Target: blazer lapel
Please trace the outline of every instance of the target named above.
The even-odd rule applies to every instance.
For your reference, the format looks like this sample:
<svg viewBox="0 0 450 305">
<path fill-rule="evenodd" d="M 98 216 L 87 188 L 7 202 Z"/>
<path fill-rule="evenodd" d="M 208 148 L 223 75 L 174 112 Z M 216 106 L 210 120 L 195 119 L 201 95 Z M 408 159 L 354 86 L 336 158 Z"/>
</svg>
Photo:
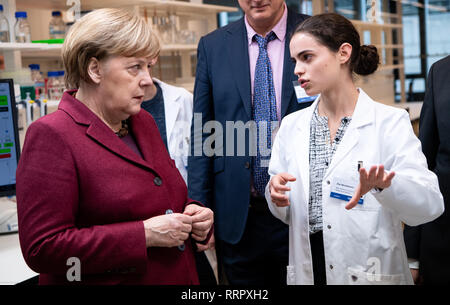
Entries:
<svg viewBox="0 0 450 305">
<path fill-rule="evenodd" d="M 134 134 L 135 140 L 148 167 L 154 169 L 156 164 L 158 160 L 155 159 L 158 155 L 158 151 L 154 148 L 158 147 L 164 147 L 163 141 L 157 127 L 156 128 L 156 123 L 152 123 L 152 119 L 150 115 L 145 110 L 141 110 L 138 114 L 132 117 L 131 118 L 130 124 Z"/>
<path fill-rule="evenodd" d="M 281 119 L 285 116 L 288 109 L 294 93 L 294 89 L 292 83 L 293 81 L 298 80 L 294 73 L 295 64 L 291 60 L 289 45 L 291 33 L 295 30 L 296 22 L 295 17 L 288 9 L 287 24 L 285 40 L 284 60 L 283 67 L 282 89 L 281 112 Z"/>
<path fill-rule="evenodd" d="M 77 91 L 75 90 L 71 90 L 65 92 L 58 108 L 59 109 L 67 113 L 77 124 L 87 126 L 86 134 L 100 145 L 129 161 L 142 166 L 151 170 L 151 163 L 144 161 L 119 138 L 115 135 L 109 127 L 103 122 L 86 106 L 71 95 Z M 138 144 L 144 157 L 140 143 Z M 139 128 L 135 128 L 133 132 L 140 129 Z"/>
<path fill-rule="evenodd" d="M 140 165 L 151 170 L 152 170 L 150 163 L 142 159 L 133 151 L 102 122 L 98 118 L 98 121 L 91 122 L 91 123 L 86 132 L 86 134 L 101 145 L 123 158 L 129 161 Z M 141 144 L 137 140 L 137 136 L 135 132 L 136 128 L 129 126 L 133 132 L 134 137 L 143 156 L 145 158 L 144 152 L 142 151 Z"/>
<path fill-rule="evenodd" d="M 229 57 L 229 62 L 231 63 L 231 67 L 244 107 L 244 108 L 250 119 L 252 118 L 252 110 L 251 89 L 248 44 L 247 34 L 243 16 L 243 18 L 227 31 L 227 35 L 225 35 L 225 46 L 227 46 Z"/>
</svg>

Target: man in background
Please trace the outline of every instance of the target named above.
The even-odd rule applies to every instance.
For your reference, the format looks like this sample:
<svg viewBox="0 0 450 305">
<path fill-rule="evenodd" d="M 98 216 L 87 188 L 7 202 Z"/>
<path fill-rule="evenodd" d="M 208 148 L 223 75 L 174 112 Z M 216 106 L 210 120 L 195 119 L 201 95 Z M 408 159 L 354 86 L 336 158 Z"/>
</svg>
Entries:
<svg viewBox="0 0 450 305">
<path fill-rule="evenodd" d="M 404 235 L 410 266 L 414 281 L 418 284 L 432 285 L 437 284 L 450 284 L 450 214 L 448 210 L 450 199 L 450 98 L 450 55 L 433 64 L 429 71 L 425 96 L 420 118 L 419 138 L 422 144 L 422 149 L 427 159 L 429 169 L 435 172 L 439 180 L 440 189 L 444 198 L 445 210 L 441 216 L 432 222 L 415 227 L 405 226 Z"/>
<path fill-rule="evenodd" d="M 192 94 L 183 88 L 170 85 L 155 78 L 152 78 L 152 83 L 146 89 L 144 99 L 141 107 L 152 115 L 158 127 L 162 139 L 169 153 L 185 182 L 187 183 L 188 154 L 189 150 L 190 134 L 193 104 L 193 98 Z M 209 246 L 198 244 L 195 254 L 196 265 L 200 283 L 202 285 L 217 285 L 216 277 L 217 269 L 216 255 L 213 242 L 208 245 Z"/>
<path fill-rule="evenodd" d="M 294 64 L 290 61 L 289 45 L 290 33 L 308 16 L 289 11 L 283 0 L 238 0 L 245 16 L 237 21 L 214 31 L 201 39 L 198 46 L 198 56 L 194 94 L 194 121 L 198 112 L 202 124 L 193 123 L 191 138 L 191 155 L 189 159 L 188 179 L 189 196 L 213 209 L 215 216 L 215 233 L 218 258 L 223 266 L 228 282 L 233 285 L 286 285 L 286 267 L 288 263 L 288 227 L 270 213 L 264 195 L 264 190 L 269 178 L 267 167 L 270 155 L 262 156 L 261 147 L 271 148 L 272 130 L 267 131 L 266 138 L 259 137 L 262 123 L 280 122 L 285 115 L 311 105 L 298 103 L 292 83 L 298 79 L 294 74 Z M 251 131 L 245 130 L 245 143 L 239 137 L 238 125 L 246 126 L 251 121 L 257 122 L 258 130 L 256 155 L 250 153 Z M 215 135 L 214 154 L 206 153 L 203 148 Z M 202 127 L 210 121 L 216 121 L 216 128 L 203 132 Z M 235 124 L 233 128 L 227 128 L 227 122 Z M 245 152 L 238 150 L 245 144 Z"/>
</svg>

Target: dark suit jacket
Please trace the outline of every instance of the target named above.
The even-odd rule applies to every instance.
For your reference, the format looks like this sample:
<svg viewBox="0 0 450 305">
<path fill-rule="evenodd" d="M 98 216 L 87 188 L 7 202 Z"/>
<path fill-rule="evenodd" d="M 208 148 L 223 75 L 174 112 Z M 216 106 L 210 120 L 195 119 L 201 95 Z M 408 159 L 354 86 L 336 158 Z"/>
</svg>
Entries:
<svg viewBox="0 0 450 305">
<path fill-rule="evenodd" d="M 428 162 L 429 169 L 435 172 L 439 180 L 440 189 L 444 197 L 445 211 L 439 218 L 429 223 L 415 227 L 405 227 L 405 241 L 408 253 L 408 257 L 418 259 L 420 264 L 420 272 L 424 279 L 424 284 L 443 283 L 450 284 L 450 214 L 448 210 L 450 201 L 450 55 L 432 65 L 429 72 L 425 97 L 420 118 L 419 138 L 422 144 L 422 148 Z"/>
<path fill-rule="evenodd" d="M 188 176 L 189 196 L 205 204 L 213 209 L 215 213 L 215 234 L 221 240 L 234 244 L 240 240 L 244 231 L 249 207 L 251 175 L 251 158 L 248 147 L 249 140 L 247 132 L 245 138 L 246 148 L 244 153 L 239 155 L 238 146 L 243 144 L 236 132 L 228 132 L 226 125 L 227 121 L 246 123 L 252 119 L 252 99 L 247 36 L 244 18 L 222 28 L 216 30 L 202 38 L 199 43 L 197 54 L 198 58 L 194 91 L 194 118 L 192 126 L 191 143 L 191 155 L 188 162 Z M 284 57 L 281 110 L 281 117 L 310 105 L 297 103 L 292 82 L 298 79 L 294 74 L 294 64 L 290 59 L 289 44 L 290 34 L 300 22 L 308 17 L 288 10 L 287 23 L 287 31 L 285 45 Z M 216 140 L 215 144 L 216 152 L 215 156 L 207 156 L 201 148 L 206 139 L 208 144 L 211 139 L 211 129 L 202 135 L 201 125 L 213 120 L 217 121 L 223 128 L 223 136 L 216 137 L 220 131 L 220 126 L 215 129 Z M 227 155 L 227 150 L 232 151 L 234 156 Z M 195 113 L 201 113 L 201 122 Z"/>
<path fill-rule="evenodd" d="M 66 274 L 71 266 L 66 265 L 68 258 L 77 256 L 81 264 L 81 284 L 188 284 L 199 283 L 190 239 L 186 242 L 184 252 L 176 248 L 146 248 L 143 220 L 163 214 L 170 208 L 175 213 L 182 213 L 186 205 L 194 202 L 187 198 L 187 187 L 165 148 L 156 125 L 151 116 L 144 110 L 130 119 L 130 127 L 142 154 L 143 160 L 120 139 L 92 112 L 84 105 L 66 92 L 57 111 L 38 120 L 29 127 L 17 172 L 17 194 L 20 243 L 25 260 L 32 270 L 40 273 L 40 284 L 67 284 Z"/>
</svg>

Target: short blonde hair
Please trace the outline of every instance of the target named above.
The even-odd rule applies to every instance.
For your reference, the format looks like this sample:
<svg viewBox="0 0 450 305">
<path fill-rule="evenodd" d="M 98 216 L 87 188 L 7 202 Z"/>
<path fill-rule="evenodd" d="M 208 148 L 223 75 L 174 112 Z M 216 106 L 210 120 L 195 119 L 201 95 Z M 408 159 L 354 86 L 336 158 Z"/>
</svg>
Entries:
<svg viewBox="0 0 450 305">
<path fill-rule="evenodd" d="M 88 66 L 90 59 L 94 57 L 100 60 L 114 55 L 130 57 L 148 57 L 155 58 L 159 55 L 160 49 L 159 41 L 156 35 L 147 24 L 143 18 L 126 10 L 120 9 L 107 8 L 95 10 L 89 13 L 77 21 L 71 28 L 68 33 L 62 48 L 62 57 L 65 70 L 65 81 L 67 89 L 78 89 L 81 81 L 88 83 L 93 83 L 87 72 Z"/>
</svg>

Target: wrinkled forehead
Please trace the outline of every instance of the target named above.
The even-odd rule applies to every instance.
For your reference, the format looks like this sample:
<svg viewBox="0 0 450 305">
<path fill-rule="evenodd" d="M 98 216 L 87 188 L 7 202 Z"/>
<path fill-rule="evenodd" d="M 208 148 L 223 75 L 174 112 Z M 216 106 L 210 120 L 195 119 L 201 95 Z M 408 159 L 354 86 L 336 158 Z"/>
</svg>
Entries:
<svg viewBox="0 0 450 305">
<path fill-rule="evenodd" d="M 145 66 L 150 65 L 152 66 L 156 61 L 155 57 L 151 56 L 144 57 L 134 56 L 114 55 L 110 55 L 100 60 L 101 65 L 106 69 L 112 69 L 130 66 L 131 65 L 138 65 Z"/>
</svg>

